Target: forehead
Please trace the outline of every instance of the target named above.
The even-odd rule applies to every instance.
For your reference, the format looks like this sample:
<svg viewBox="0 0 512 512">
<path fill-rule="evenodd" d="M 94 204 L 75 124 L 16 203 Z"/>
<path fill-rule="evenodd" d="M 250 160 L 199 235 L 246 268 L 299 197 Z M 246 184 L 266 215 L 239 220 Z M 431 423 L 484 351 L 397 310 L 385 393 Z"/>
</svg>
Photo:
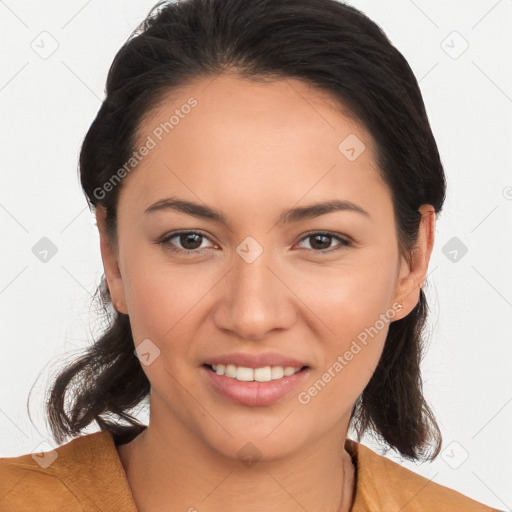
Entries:
<svg viewBox="0 0 512 512">
<path fill-rule="evenodd" d="M 326 200 L 326 193 L 369 204 L 378 194 L 390 195 L 378 174 L 374 156 L 373 140 L 364 127 L 349 115 L 349 111 L 330 95 L 296 79 L 282 79 L 271 82 L 254 82 L 229 73 L 199 80 L 171 92 L 162 98 L 158 106 L 145 116 L 139 127 L 137 148 L 151 139 L 153 147 L 128 177 L 127 190 L 122 192 L 144 208 L 165 195 L 176 195 L 180 192 L 195 200 L 209 198 L 209 202 L 232 200 L 256 202 L 293 204 L 301 200 Z"/>
</svg>

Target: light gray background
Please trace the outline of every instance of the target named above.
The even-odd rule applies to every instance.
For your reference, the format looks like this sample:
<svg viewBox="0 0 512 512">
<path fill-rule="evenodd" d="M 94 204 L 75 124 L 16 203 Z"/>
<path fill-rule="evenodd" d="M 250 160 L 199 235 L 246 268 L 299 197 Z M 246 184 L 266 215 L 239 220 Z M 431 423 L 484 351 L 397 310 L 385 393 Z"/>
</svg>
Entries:
<svg viewBox="0 0 512 512">
<path fill-rule="evenodd" d="M 431 479 L 499 509 L 512 509 L 512 438 L 512 337 L 510 329 L 512 314 L 512 170 L 510 157 L 512 101 L 512 0 L 461 1 L 423 0 L 367 1 L 355 0 L 350 3 L 376 21 L 406 58 L 418 78 L 447 176 L 449 194 L 439 221 L 426 291 L 431 309 L 429 347 L 423 365 L 424 390 L 438 418 L 444 438 L 443 452 L 433 464 L 402 464 Z M 54 447 L 42 417 L 42 393 L 50 375 L 71 351 L 85 346 L 99 328 L 90 300 L 103 272 L 97 230 L 80 189 L 77 174 L 78 151 L 83 138 L 101 103 L 107 71 L 115 54 L 155 2 L 151 0 L 129 0 L 46 2 L 0 0 L 0 33 L 2 53 L 0 72 L 1 139 L 2 143 L 0 205 L 2 260 L 0 278 L 1 350 L 0 369 L 0 456 L 13 456 Z M 43 263 L 33 252 L 33 247 L 45 236 L 58 248 L 56 254 Z M 38 377 L 31 399 L 35 426 L 30 422 L 26 408 L 28 392 Z M 382 453 L 371 438 L 364 443 Z M 400 461 L 398 457 L 388 452 L 387 457 Z"/>
</svg>

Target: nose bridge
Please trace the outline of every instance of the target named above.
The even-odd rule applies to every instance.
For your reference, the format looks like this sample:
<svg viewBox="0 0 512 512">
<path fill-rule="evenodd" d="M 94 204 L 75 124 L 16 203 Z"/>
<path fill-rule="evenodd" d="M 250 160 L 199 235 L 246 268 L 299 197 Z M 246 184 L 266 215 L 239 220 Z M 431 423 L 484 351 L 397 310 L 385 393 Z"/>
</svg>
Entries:
<svg viewBox="0 0 512 512">
<path fill-rule="evenodd" d="M 295 316 L 295 310 L 288 296 L 289 292 L 287 288 L 276 275 L 274 268 L 278 266 L 273 259 L 271 250 L 265 250 L 252 239 L 242 242 L 238 247 L 233 259 L 233 268 L 226 276 L 225 290 L 215 313 L 215 322 L 218 327 L 236 332 L 241 337 L 248 339 L 262 339 L 269 330 L 289 327 Z"/>
</svg>

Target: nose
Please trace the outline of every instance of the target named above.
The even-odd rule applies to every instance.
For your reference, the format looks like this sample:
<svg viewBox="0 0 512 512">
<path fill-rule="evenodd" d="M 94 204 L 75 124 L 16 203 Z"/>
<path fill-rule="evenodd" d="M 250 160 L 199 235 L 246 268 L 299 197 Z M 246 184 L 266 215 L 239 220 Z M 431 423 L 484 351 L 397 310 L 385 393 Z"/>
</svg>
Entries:
<svg viewBox="0 0 512 512">
<path fill-rule="evenodd" d="M 289 329 L 297 319 L 297 310 L 294 294 L 287 283 L 282 271 L 280 272 L 265 251 L 251 264 L 236 254 L 233 267 L 224 278 L 220 288 L 220 295 L 217 306 L 214 310 L 214 322 L 217 328 L 233 333 L 240 338 L 257 341 L 266 338 L 271 331 Z"/>
</svg>

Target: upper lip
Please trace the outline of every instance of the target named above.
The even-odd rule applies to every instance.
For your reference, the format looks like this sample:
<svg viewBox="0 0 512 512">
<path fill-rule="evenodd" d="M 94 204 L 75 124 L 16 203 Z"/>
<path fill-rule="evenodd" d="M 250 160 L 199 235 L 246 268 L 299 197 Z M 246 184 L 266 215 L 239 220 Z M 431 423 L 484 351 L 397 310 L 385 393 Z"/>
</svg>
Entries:
<svg viewBox="0 0 512 512">
<path fill-rule="evenodd" d="M 226 365 L 231 364 L 238 366 L 250 368 L 259 368 L 268 366 L 272 367 L 275 366 L 301 368 L 307 366 L 305 363 L 291 357 L 274 352 L 267 352 L 258 354 L 240 353 L 235 353 L 213 356 L 203 363 L 208 365 L 217 364 L 222 364 Z"/>
</svg>

